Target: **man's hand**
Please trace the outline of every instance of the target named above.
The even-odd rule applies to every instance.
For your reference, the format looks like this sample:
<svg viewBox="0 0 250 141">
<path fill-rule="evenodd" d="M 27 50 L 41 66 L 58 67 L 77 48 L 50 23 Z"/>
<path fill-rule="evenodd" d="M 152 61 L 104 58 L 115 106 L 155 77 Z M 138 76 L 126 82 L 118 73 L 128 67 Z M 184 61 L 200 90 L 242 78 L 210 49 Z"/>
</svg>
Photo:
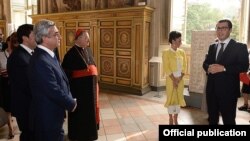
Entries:
<svg viewBox="0 0 250 141">
<path fill-rule="evenodd" d="M 208 73 L 214 74 L 219 72 L 223 72 L 225 69 L 225 67 L 219 64 L 211 64 L 210 66 L 209 64 Z"/>
<path fill-rule="evenodd" d="M 0 69 L 0 75 L 2 75 L 4 77 L 8 77 L 8 74 L 6 69 Z"/>
</svg>

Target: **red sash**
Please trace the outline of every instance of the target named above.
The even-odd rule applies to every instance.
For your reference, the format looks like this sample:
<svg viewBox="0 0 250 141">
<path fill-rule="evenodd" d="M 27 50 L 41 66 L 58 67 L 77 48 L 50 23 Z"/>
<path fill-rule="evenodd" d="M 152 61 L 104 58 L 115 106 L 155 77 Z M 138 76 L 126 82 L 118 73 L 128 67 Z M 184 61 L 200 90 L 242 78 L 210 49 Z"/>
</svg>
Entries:
<svg viewBox="0 0 250 141">
<path fill-rule="evenodd" d="M 72 78 L 77 78 L 81 77 L 94 75 L 98 75 L 97 69 L 95 65 L 89 65 L 87 69 L 81 70 L 74 70 L 72 73 Z"/>
<path fill-rule="evenodd" d="M 72 78 L 78 78 L 87 76 L 98 75 L 98 73 L 97 69 L 95 65 L 89 65 L 87 69 L 83 70 L 74 70 L 72 73 Z M 96 97 L 95 101 L 96 109 L 96 121 L 98 125 L 100 122 L 100 115 L 99 100 L 99 86 L 97 82 L 96 87 Z"/>
<path fill-rule="evenodd" d="M 249 85 L 250 79 L 249 81 L 248 75 L 245 71 L 244 73 L 240 73 L 240 81 L 245 84 Z"/>
</svg>

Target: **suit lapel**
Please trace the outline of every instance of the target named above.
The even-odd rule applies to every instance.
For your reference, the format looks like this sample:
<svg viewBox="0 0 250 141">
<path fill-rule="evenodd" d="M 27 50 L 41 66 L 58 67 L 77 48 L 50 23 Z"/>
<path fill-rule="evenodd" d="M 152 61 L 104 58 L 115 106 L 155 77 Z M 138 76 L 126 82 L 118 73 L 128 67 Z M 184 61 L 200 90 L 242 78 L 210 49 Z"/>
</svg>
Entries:
<svg viewBox="0 0 250 141">
<path fill-rule="evenodd" d="M 31 54 L 29 52 L 19 45 L 19 47 L 18 47 L 20 51 L 23 55 L 26 55 L 24 56 L 28 59 L 28 63 L 31 56 Z"/>
<path fill-rule="evenodd" d="M 68 81 L 67 77 L 66 76 L 59 63 L 58 60 L 56 60 L 50 55 L 45 51 L 39 48 L 38 48 L 34 51 L 36 52 L 37 51 L 43 53 L 45 53 L 47 57 L 49 60 L 48 61 L 55 69 L 57 71 L 61 74 L 62 78 L 66 81 L 67 85 L 69 84 Z"/>
<path fill-rule="evenodd" d="M 19 45 L 20 50 L 24 53 L 29 54 L 31 56 L 28 51 L 23 48 L 23 47 Z"/>
<path fill-rule="evenodd" d="M 213 54 L 212 52 L 213 56 L 212 58 L 214 59 L 213 62 L 216 62 L 216 56 L 218 45 L 219 44 L 215 44 L 211 47 L 213 47 Z"/>
<path fill-rule="evenodd" d="M 61 66 L 60 64 L 60 68 L 62 73 L 63 78 L 67 83 L 68 85 L 68 79 L 64 71 Z"/>
<path fill-rule="evenodd" d="M 56 69 L 57 71 L 58 69 L 58 73 L 59 71 L 65 81 L 68 83 L 68 80 L 66 76 L 59 63 L 57 59 L 53 58 L 50 56 L 51 60 L 52 63 L 53 61 L 53 65 Z M 56 57 L 55 55 L 54 57 Z"/>
<path fill-rule="evenodd" d="M 223 54 L 225 56 L 228 54 L 235 44 L 236 42 L 235 41 L 231 39 L 228 44 L 224 51 L 225 55 Z"/>
</svg>

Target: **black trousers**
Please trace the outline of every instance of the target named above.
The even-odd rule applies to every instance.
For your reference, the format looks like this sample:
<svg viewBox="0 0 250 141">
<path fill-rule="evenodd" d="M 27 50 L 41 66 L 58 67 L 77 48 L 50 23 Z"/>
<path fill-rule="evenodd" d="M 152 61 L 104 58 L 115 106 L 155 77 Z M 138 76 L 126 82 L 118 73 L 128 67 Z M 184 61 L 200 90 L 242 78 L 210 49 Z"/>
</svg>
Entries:
<svg viewBox="0 0 250 141">
<path fill-rule="evenodd" d="M 22 116 L 18 117 L 17 115 L 16 119 L 19 129 L 21 132 L 20 137 L 20 141 L 34 141 L 33 138 L 33 134 L 30 128 L 30 124 L 28 123 L 30 123 L 29 118 L 21 117 Z"/>
<path fill-rule="evenodd" d="M 234 125 L 236 124 L 235 120 L 236 116 L 237 98 L 238 97 L 229 96 L 225 96 L 227 95 L 221 96 L 220 94 L 212 93 L 208 93 L 206 96 L 207 99 L 208 117 L 209 115 L 208 120 L 210 125 L 217 125 L 219 121 L 219 118 L 221 115 L 224 125 Z"/>
</svg>

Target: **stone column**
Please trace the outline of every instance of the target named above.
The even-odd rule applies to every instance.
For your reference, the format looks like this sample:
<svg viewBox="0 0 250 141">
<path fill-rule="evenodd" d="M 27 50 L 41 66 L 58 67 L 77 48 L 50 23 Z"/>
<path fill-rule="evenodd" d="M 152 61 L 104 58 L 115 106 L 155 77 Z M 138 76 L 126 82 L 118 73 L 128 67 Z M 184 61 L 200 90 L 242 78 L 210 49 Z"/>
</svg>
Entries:
<svg viewBox="0 0 250 141">
<path fill-rule="evenodd" d="M 157 57 L 159 58 L 157 59 L 161 59 L 162 55 L 161 53 L 163 49 L 167 48 L 169 46 L 167 36 L 169 32 L 170 26 L 170 17 L 171 5 L 171 1 L 161 0 L 154 0 L 150 1 L 147 1 L 147 5 L 156 9 L 153 13 L 150 35 L 150 48 L 149 53 L 150 58 Z M 150 82 L 150 83 L 152 90 L 156 90 L 165 89 L 165 79 L 162 72 L 162 65 L 160 62 L 158 65 L 154 64 L 155 65 L 150 65 L 150 72 L 149 76 L 151 77 Z"/>
<path fill-rule="evenodd" d="M 3 1 L 4 0 L 0 1 L 0 20 L 3 20 L 3 11 L 4 13 L 3 8 Z"/>
<path fill-rule="evenodd" d="M 8 36 L 10 31 L 11 31 L 11 26 L 8 26 L 11 25 L 12 21 L 11 18 L 12 20 L 11 15 L 11 4 L 10 0 L 3 0 L 3 6 L 2 4 L 3 8 L 3 12 L 2 17 L 3 15 L 3 20 L 7 21 L 6 22 L 6 25 L 9 25 L 6 27 L 6 31 L 5 36 L 6 38 Z"/>
<path fill-rule="evenodd" d="M 3 0 L 3 19 L 7 21 L 7 23 L 11 23 L 12 22 L 11 19 L 11 4 L 9 0 Z"/>
</svg>

